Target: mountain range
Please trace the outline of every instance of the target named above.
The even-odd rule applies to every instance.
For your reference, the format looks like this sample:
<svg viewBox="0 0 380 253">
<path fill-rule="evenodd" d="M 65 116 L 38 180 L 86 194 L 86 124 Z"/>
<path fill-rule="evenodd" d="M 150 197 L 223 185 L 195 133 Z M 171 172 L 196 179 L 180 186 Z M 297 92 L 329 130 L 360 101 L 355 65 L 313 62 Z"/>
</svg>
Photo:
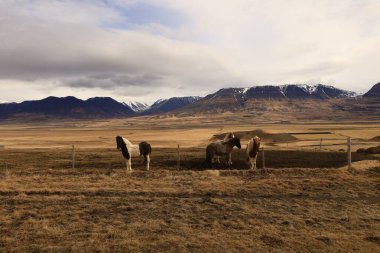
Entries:
<svg viewBox="0 0 380 253">
<path fill-rule="evenodd" d="M 224 88 L 204 97 L 176 97 L 158 100 L 150 106 L 144 103 L 136 102 L 119 102 L 109 97 L 98 97 L 82 100 L 71 96 L 59 98 L 55 97 L 48 97 L 42 100 L 26 101 L 19 103 L 0 103 L 0 118 L 23 118 L 33 117 L 85 119 L 102 118 L 119 118 L 143 115 L 151 115 L 168 113 L 182 115 L 191 115 L 195 113 L 209 113 L 235 111 L 250 112 L 258 114 L 266 112 L 276 112 L 280 115 L 287 112 L 294 113 L 318 114 L 321 110 L 326 112 L 360 113 L 380 114 L 380 83 L 376 83 L 368 92 L 363 95 L 329 86 L 320 84 L 316 85 L 297 84 L 256 86 L 245 88 Z"/>
</svg>

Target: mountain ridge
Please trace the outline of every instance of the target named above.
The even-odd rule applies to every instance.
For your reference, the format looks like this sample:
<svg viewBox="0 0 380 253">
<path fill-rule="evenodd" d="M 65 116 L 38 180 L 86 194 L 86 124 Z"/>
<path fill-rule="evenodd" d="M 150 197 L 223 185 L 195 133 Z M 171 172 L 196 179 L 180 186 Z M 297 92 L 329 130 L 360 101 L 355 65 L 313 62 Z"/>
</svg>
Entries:
<svg viewBox="0 0 380 253">
<path fill-rule="evenodd" d="M 274 106 L 281 106 L 288 110 L 296 110 L 290 108 L 295 105 L 299 104 L 298 108 L 307 104 L 311 107 L 319 105 L 323 102 L 336 109 L 354 111 L 358 108 L 362 111 L 366 112 L 366 105 L 363 101 L 371 101 L 369 107 L 371 111 L 378 112 L 378 104 L 377 102 L 380 97 L 380 83 L 377 83 L 366 93 L 362 96 L 354 92 L 336 88 L 332 86 L 320 84 L 314 85 L 303 84 L 267 85 L 242 88 L 223 88 L 204 97 L 193 96 L 183 97 L 174 97 L 166 99 L 159 99 L 151 105 L 134 101 L 132 102 L 119 102 L 112 98 L 108 97 L 94 97 L 86 100 L 82 100 L 72 96 L 61 97 L 56 97 L 52 96 L 39 100 L 24 101 L 20 103 L 4 103 L 0 104 L 0 118 L 9 118 L 16 117 L 20 115 L 42 115 L 55 118 L 106 118 L 129 117 L 133 116 L 163 114 L 167 113 L 180 114 L 204 113 L 243 110 L 257 111 L 259 108 L 267 110 Z M 360 106 L 352 102 L 353 99 L 362 101 Z M 263 108 L 264 103 L 267 108 Z"/>
</svg>

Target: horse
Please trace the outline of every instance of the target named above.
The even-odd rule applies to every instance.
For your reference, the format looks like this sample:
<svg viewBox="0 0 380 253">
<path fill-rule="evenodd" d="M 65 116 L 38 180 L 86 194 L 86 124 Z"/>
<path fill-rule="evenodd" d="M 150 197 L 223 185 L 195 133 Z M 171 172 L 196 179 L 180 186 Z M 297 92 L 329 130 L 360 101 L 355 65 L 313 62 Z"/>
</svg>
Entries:
<svg viewBox="0 0 380 253">
<path fill-rule="evenodd" d="M 146 165 L 146 169 L 149 170 L 150 159 L 150 155 L 152 151 L 151 145 L 147 142 L 143 141 L 144 142 L 139 143 L 139 148 L 140 156 L 143 156 L 144 158 L 144 162 L 142 162 Z"/>
<path fill-rule="evenodd" d="M 233 147 L 237 146 L 240 150 L 241 148 L 240 140 L 238 137 L 234 137 L 228 140 L 229 141 L 224 142 L 221 140 L 216 141 L 209 144 L 206 148 L 206 162 L 211 168 L 213 158 L 216 156 L 222 156 L 222 155 L 226 156 L 227 162 L 227 163 L 230 167 L 232 164 L 231 158 L 231 154 Z"/>
<path fill-rule="evenodd" d="M 119 150 L 121 150 L 122 154 L 126 161 L 126 164 L 127 172 L 132 172 L 131 161 L 132 154 L 136 154 L 137 150 L 139 148 L 140 156 L 143 155 L 145 160 L 143 161 L 146 165 L 146 170 L 149 170 L 151 149 L 151 145 L 150 144 L 146 142 L 142 142 L 137 145 L 132 144 L 129 140 L 120 136 L 116 136 L 116 142 L 118 151 Z"/>
<path fill-rule="evenodd" d="M 223 144 L 225 144 L 231 139 L 235 137 L 235 135 L 231 132 L 230 132 L 226 134 L 224 139 L 222 141 Z M 215 155 L 214 159 L 214 163 L 216 160 L 220 165 L 220 157 L 219 155 Z"/>
<path fill-rule="evenodd" d="M 260 138 L 257 136 L 255 136 L 249 141 L 247 145 L 246 152 L 248 156 L 248 159 L 247 159 L 250 163 L 250 169 L 257 169 L 256 164 L 256 162 L 259 150 L 260 150 Z"/>
</svg>

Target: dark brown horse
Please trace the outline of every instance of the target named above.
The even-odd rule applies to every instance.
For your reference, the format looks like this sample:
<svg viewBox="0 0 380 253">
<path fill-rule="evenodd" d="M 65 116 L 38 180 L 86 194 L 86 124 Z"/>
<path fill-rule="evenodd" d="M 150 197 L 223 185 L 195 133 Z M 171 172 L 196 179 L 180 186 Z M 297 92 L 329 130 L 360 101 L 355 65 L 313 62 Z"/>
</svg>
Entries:
<svg viewBox="0 0 380 253">
<path fill-rule="evenodd" d="M 149 170 L 150 159 L 150 155 L 152 151 L 151 145 L 148 143 L 144 141 L 144 142 L 139 143 L 139 148 L 140 156 L 143 156 L 144 158 L 144 162 L 146 165 L 146 169 Z"/>
</svg>

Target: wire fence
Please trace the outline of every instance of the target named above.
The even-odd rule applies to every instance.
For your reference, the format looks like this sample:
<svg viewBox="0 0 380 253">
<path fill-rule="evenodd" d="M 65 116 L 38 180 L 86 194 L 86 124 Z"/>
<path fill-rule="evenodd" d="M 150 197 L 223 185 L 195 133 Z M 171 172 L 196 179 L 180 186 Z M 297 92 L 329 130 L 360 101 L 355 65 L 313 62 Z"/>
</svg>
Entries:
<svg viewBox="0 0 380 253">
<path fill-rule="evenodd" d="M 297 154 L 299 157 L 304 156 L 309 156 L 309 160 L 304 162 L 311 165 L 310 161 L 314 159 L 324 166 L 330 162 L 332 163 L 337 162 L 338 165 L 343 163 L 347 164 L 347 170 L 352 171 L 352 149 L 353 141 L 363 141 L 360 139 L 353 139 L 349 137 L 343 142 L 331 144 L 324 143 L 324 141 L 342 141 L 342 139 L 332 138 L 321 138 L 318 145 L 314 144 L 306 146 L 308 147 L 313 146 L 318 147 L 320 152 L 318 153 L 308 150 L 304 150 L 300 153 L 294 150 L 293 155 L 293 160 L 297 160 Z M 191 169 L 190 165 L 198 169 L 202 167 L 198 164 L 204 164 L 202 150 L 202 148 L 196 150 L 189 148 L 182 148 L 178 143 L 176 147 L 170 156 L 163 157 L 157 156 L 156 159 L 160 159 L 167 162 L 169 166 L 174 167 L 178 170 L 185 169 Z M 269 160 L 273 159 L 276 154 L 283 152 L 283 157 L 287 155 L 290 160 L 292 156 L 285 152 L 287 151 L 272 150 L 268 147 L 262 147 L 260 152 L 258 154 L 258 163 L 260 163 L 260 167 L 264 169 L 269 165 L 274 163 Z M 333 146 L 337 145 L 345 145 L 346 147 L 344 152 L 323 152 L 324 147 Z M 76 159 L 76 148 L 73 144 L 72 149 L 72 168 L 75 169 Z M 237 160 L 237 165 L 242 164 L 245 152 L 244 148 L 239 153 L 235 152 L 236 155 L 242 157 L 243 159 Z M 331 153 L 330 157 L 326 155 L 326 163 L 323 163 L 324 155 L 322 155 Z M 343 160 L 344 154 L 346 154 L 345 163 Z M 303 159 L 299 158 L 300 161 L 306 158 L 303 157 Z M 360 160 L 360 158 L 355 158 L 355 160 Z M 301 150 L 304 146 L 300 146 Z M 241 168 L 245 166 L 237 166 Z M 315 142 L 315 139 L 311 140 Z M 157 164 L 163 164 L 161 163 L 156 163 Z"/>
<path fill-rule="evenodd" d="M 297 150 L 286 149 L 284 150 L 279 149 L 275 146 L 266 145 L 262 147 L 257 158 L 257 167 L 261 169 L 270 168 L 333 168 L 347 166 L 347 170 L 352 171 L 352 162 L 371 158 L 353 151 L 353 145 L 361 145 L 363 140 L 355 138 L 340 139 L 336 138 L 321 138 L 317 144 L 315 139 L 306 140 L 315 142 L 306 146 L 299 145 Z M 99 169 L 106 168 L 113 169 L 125 167 L 125 162 L 121 154 L 115 148 L 103 149 L 90 149 L 82 148 L 78 145 L 73 145 L 69 148 L 56 150 L 54 149 L 31 151 L 25 155 L 22 151 L 16 151 L 8 150 L 9 157 L 6 157 L 5 152 L 0 152 L 0 166 L 7 170 L 14 168 L 48 166 L 51 168 L 94 169 Z M 195 148 L 182 147 L 178 144 L 171 148 L 157 148 L 153 147 L 153 152 L 151 162 L 151 169 L 158 168 L 173 170 L 200 170 L 209 169 L 205 162 L 205 147 Z M 242 150 L 234 149 L 232 155 L 233 162 L 232 169 L 249 169 L 248 157 L 243 144 Z M 132 167 L 143 170 L 146 166 L 142 166 L 142 158 L 136 157 L 132 157 Z M 213 164 L 212 169 L 230 169 L 225 164 L 226 159 L 222 157 L 221 164 Z M 328 150 L 329 146 L 343 145 L 345 150 L 337 151 Z M 335 143 L 327 143 L 332 140 Z M 313 151 L 309 147 L 314 147 Z"/>
</svg>

